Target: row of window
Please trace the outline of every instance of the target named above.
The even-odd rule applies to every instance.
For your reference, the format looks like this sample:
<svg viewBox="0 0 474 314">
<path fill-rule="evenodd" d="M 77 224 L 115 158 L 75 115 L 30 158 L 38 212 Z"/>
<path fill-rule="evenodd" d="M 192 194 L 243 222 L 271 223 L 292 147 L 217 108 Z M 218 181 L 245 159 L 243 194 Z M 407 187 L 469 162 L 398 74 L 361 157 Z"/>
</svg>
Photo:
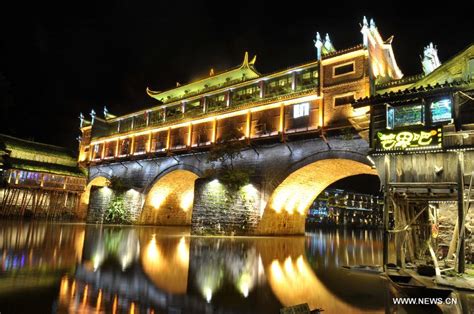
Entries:
<svg viewBox="0 0 474 314">
<path fill-rule="evenodd" d="M 429 118 L 432 123 L 440 123 L 450 121 L 452 118 L 452 102 L 450 98 L 443 98 L 430 102 L 428 108 L 428 116 L 425 112 L 425 105 L 421 102 L 401 106 L 393 107 L 387 104 L 386 119 L 386 125 L 388 129 L 392 129 L 400 127 L 415 125 L 424 125 Z"/>
<path fill-rule="evenodd" d="M 161 152 L 168 148 L 172 149 L 176 149 L 209 145 L 213 142 L 220 142 L 226 132 L 233 128 L 239 129 L 245 135 L 247 124 L 247 115 L 242 115 L 229 118 L 219 119 L 215 125 L 213 121 L 192 125 L 191 131 L 188 126 L 178 128 L 170 129 L 168 135 L 168 130 L 135 136 L 133 140 L 129 138 L 111 141 L 94 145 L 92 149 L 92 159 L 113 158 L 117 156 L 126 156 L 130 154 L 143 154 L 147 152 Z M 313 108 L 309 102 L 292 105 L 285 108 L 284 130 L 288 133 L 304 131 L 318 128 L 318 114 L 317 105 Z M 250 138 L 257 138 L 269 136 L 278 135 L 280 128 L 280 107 L 251 113 L 249 129 L 250 134 Z"/>
<path fill-rule="evenodd" d="M 200 99 L 152 111 L 145 112 L 136 116 L 116 121 L 110 124 L 108 134 L 112 134 L 126 132 L 131 130 L 159 124 L 165 121 L 169 121 L 186 117 L 191 117 L 210 112 L 218 111 L 227 107 L 257 100 L 263 98 L 269 98 L 281 95 L 313 88 L 318 85 L 318 68 L 312 68 L 292 73 L 266 81 L 261 81 L 253 85 L 240 88 L 227 92 L 219 94 L 207 96 Z"/>
</svg>

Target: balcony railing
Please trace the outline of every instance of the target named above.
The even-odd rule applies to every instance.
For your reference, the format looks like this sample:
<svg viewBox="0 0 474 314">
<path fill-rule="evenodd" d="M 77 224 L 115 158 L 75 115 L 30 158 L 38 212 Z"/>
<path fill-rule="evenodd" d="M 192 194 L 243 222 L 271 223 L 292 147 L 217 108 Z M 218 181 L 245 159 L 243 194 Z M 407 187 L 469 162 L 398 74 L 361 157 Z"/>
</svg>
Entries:
<svg viewBox="0 0 474 314">
<path fill-rule="evenodd" d="M 264 92 L 260 92 L 260 86 L 255 83 L 256 92 L 249 94 L 238 95 L 226 93 L 226 101 L 218 100 L 214 94 L 207 99 L 206 107 L 202 106 L 191 108 L 193 110 L 181 112 L 181 108 L 171 111 L 171 109 L 159 109 L 147 112 L 147 114 L 141 113 L 135 116 L 126 118 L 122 120 L 111 122 L 108 130 L 103 130 L 95 132 L 95 138 L 108 136 L 120 133 L 125 133 L 134 130 L 138 130 L 153 126 L 158 126 L 162 124 L 168 123 L 185 119 L 194 118 L 213 112 L 217 112 L 248 103 L 256 103 L 261 100 L 263 101 L 286 95 L 290 96 L 295 93 L 299 93 L 316 88 L 319 84 L 317 79 L 297 81 L 294 86 L 290 83 L 283 85 L 271 86 L 268 84 L 264 88 Z M 182 106 L 182 104 L 178 104 L 175 106 Z M 192 97 L 190 93 L 187 97 Z M 213 88 L 208 90 L 215 90 Z"/>
</svg>

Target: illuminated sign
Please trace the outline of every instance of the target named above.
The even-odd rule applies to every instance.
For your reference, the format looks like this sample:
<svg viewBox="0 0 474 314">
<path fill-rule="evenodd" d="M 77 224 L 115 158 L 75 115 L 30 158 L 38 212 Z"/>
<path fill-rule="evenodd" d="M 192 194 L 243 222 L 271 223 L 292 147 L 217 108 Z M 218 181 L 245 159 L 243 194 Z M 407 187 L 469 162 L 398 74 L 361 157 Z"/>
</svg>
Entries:
<svg viewBox="0 0 474 314">
<path fill-rule="evenodd" d="M 440 148 L 442 145 L 442 132 L 440 127 L 435 129 L 419 130 L 384 131 L 377 132 L 377 143 L 376 150 L 405 150 L 429 148 Z"/>
</svg>

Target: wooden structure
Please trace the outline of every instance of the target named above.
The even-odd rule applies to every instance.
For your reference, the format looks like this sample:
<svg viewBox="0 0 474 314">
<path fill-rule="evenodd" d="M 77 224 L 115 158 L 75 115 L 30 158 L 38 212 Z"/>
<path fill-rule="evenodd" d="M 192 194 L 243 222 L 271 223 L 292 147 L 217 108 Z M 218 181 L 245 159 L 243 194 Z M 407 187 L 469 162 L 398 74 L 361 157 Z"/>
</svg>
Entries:
<svg viewBox="0 0 474 314">
<path fill-rule="evenodd" d="M 25 140 L 5 135 L 0 135 L 0 174 L 2 178 L 0 192 L 0 216 L 7 217 L 17 217 L 32 216 L 40 218 L 57 219 L 66 218 L 70 219 L 75 217 L 81 195 L 85 189 L 86 181 L 86 174 L 78 166 L 74 155 L 63 148 L 59 147 Z"/>
<path fill-rule="evenodd" d="M 353 105 L 355 109 L 370 105 L 370 122 L 369 139 L 372 159 L 383 179 L 385 191 L 385 250 L 388 250 L 388 233 L 395 234 L 397 250 L 397 261 L 402 267 L 406 259 L 413 262 L 426 256 L 431 255 L 436 264 L 436 259 L 433 247 L 437 232 L 436 202 L 449 201 L 458 201 L 458 219 L 453 239 L 455 250 L 449 250 L 448 259 L 455 257 L 458 261 L 457 268 L 462 273 L 464 269 L 464 222 L 469 209 L 472 181 L 466 180 L 474 171 L 474 44 L 427 74 L 376 85 L 376 95 L 357 100 Z M 393 215 L 395 222 L 394 230 L 388 230 L 389 215 Z M 424 49 L 434 49 L 432 45 Z"/>
</svg>

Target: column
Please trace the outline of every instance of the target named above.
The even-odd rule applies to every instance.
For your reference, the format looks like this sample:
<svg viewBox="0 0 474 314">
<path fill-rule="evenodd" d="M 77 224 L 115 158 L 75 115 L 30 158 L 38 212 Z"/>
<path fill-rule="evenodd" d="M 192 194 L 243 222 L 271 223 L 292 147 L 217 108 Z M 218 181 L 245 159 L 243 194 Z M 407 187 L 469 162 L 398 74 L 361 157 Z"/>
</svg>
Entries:
<svg viewBox="0 0 474 314">
<path fill-rule="evenodd" d="M 245 137 L 248 139 L 250 139 L 250 135 L 251 119 L 251 112 L 249 109 L 247 112 L 246 120 L 246 124 Z"/>
<path fill-rule="evenodd" d="M 464 218 L 465 214 L 464 213 L 464 152 L 458 152 L 457 178 L 457 187 L 458 191 L 457 195 L 458 207 L 458 242 L 456 254 L 457 260 L 456 268 L 459 273 L 464 273 L 465 269 L 465 249 L 464 228 L 465 230 Z"/>
<path fill-rule="evenodd" d="M 211 141 L 213 143 L 215 143 L 216 139 L 217 123 L 216 117 L 215 119 L 214 117 L 213 124 L 212 134 Z"/>
<path fill-rule="evenodd" d="M 192 123 L 189 123 L 188 129 L 188 133 L 187 146 L 190 147 L 191 147 L 192 135 Z"/>
<path fill-rule="evenodd" d="M 166 146 L 166 150 L 169 150 L 170 149 L 170 145 L 171 131 L 171 127 L 169 127 L 168 130 L 167 135 Z"/>
</svg>

